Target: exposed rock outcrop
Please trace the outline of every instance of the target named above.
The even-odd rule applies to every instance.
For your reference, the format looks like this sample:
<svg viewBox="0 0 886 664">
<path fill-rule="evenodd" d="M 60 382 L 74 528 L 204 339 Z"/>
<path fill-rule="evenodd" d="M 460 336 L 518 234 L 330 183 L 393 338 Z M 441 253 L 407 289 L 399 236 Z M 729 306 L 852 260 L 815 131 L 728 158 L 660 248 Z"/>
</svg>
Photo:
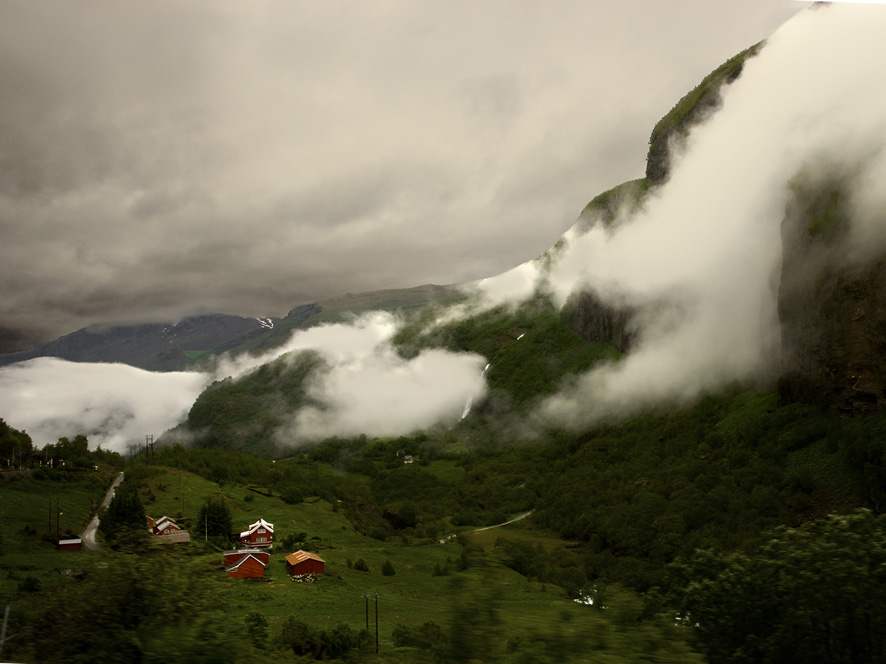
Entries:
<svg viewBox="0 0 886 664">
<path fill-rule="evenodd" d="M 628 352 L 635 335 L 630 325 L 632 312 L 628 309 L 615 307 L 606 304 L 594 293 L 587 291 L 578 291 L 571 295 L 564 306 L 562 312 L 564 322 L 590 342 L 600 342 L 611 343 L 622 353 Z"/>
<path fill-rule="evenodd" d="M 779 300 L 779 314 L 782 338 L 783 373 L 779 383 L 779 393 L 783 401 L 802 401 L 816 403 L 828 409 L 848 415 L 860 415 L 874 412 L 886 406 L 886 257 L 860 262 L 850 262 L 847 257 L 847 240 L 851 224 L 846 197 L 846 178 L 832 177 L 814 182 L 794 182 L 795 191 L 782 225 L 783 261 Z"/>
</svg>

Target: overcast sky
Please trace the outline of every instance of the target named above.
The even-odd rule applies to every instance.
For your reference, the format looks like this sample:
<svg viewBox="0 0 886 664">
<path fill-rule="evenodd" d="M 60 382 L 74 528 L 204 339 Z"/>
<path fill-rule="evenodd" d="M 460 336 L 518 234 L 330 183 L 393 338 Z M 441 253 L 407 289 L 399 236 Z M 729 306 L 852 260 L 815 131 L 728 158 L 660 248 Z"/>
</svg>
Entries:
<svg viewBox="0 0 886 664">
<path fill-rule="evenodd" d="M 769 34 L 807 4 L 793 0 L 563 0 L 554 4 L 520 0 L 474 2 L 400 0 L 357 1 L 25 2 L 0 0 L 0 351 L 16 350 L 95 323 L 167 320 L 202 311 L 278 317 L 297 305 L 340 293 L 432 283 L 457 283 L 495 275 L 543 252 L 570 226 L 589 199 L 617 183 L 643 175 L 648 137 L 653 125 L 678 99 L 727 58 Z"/>
</svg>

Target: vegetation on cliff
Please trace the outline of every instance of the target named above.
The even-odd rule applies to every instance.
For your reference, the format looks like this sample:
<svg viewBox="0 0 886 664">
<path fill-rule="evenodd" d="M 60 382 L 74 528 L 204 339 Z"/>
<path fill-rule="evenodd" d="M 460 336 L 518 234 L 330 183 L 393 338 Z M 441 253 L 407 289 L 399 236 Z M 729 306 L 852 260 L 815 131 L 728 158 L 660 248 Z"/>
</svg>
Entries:
<svg viewBox="0 0 886 664">
<path fill-rule="evenodd" d="M 744 50 L 721 65 L 707 76 L 694 88 L 680 99 L 677 103 L 654 127 L 649 140 L 646 175 L 649 185 L 655 185 L 665 181 L 669 175 L 671 164 L 671 149 L 673 144 L 685 138 L 692 126 L 702 121 L 718 108 L 721 102 L 721 86 L 730 84 L 740 76 L 746 60 L 756 55 L 763 46 L 764 42 L 759 43 Z"/>
</svg>

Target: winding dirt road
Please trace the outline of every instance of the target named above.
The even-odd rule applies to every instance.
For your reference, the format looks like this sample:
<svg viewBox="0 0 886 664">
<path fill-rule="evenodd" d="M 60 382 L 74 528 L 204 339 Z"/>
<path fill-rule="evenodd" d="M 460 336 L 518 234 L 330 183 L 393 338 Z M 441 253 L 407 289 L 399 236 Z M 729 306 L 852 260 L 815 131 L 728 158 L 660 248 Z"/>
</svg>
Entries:
<svg viewBox="0 0 886 664">
<path fill-rule="evenodd" d="M 468 531 L 464 531 L 468 533 L 483 531 L 511 524 L 525 518 L 531 514 L 535 510 L 531 510 L 508 521 L 501 523 L 489 526 L 479 528 Z M 451 534 L 443 539 L 438 540 L 441 545 L 456 538 L 458 534 Z"/>
<path fill-rule="evenodd" d="M 101 546 L 96 540 L 96 534 L 99 523 L 98 513 L 96 513 L 81 536 L 82 542 L 85 548 L 92 550 L 100 550 Z M 124 473 L 120 472 L 109 489 L 101 505 L 100 509 L 106 509 L 114 495 L 116 489 L 124 478 Z"/>
<path fill-rule="evenodd" d="M 531 514 L 533 510 L 532 510 L 520 515 L 508 521 L 490 526 L 475 529 L 467 532 L 477 532 L 484 531 L 490 529 L 496 528 L 510 524 L 525 518 Z"/>
</svg>

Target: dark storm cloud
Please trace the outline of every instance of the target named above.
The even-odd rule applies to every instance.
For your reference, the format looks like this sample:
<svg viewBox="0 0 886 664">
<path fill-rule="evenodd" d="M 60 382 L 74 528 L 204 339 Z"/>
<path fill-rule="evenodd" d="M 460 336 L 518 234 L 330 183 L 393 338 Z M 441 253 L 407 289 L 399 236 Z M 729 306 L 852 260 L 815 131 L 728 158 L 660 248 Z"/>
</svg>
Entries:
<svg viewBox="0 0 886 664">
<path fill-rule="evenodd" d="M 706 73 L 740 49 L 766 36 L 803 5 L 792 0 L 698 0 L 559 3 L 556 8 L 532 2 L 208 2 L 117 3 L 95 0 L 83 2 L 0 2 L 0 317 L 2 351 L 98 322 L 161 319 L 209 309 L 249 315 L 279 315 L 299 303 L 342 292 L 427 283 L 453 283 L 494 275 L 546 250 L 573 221 L 585 203 L 599 191 L 643 173 L 647 137 L 655 121 Z"/>
</svg>

